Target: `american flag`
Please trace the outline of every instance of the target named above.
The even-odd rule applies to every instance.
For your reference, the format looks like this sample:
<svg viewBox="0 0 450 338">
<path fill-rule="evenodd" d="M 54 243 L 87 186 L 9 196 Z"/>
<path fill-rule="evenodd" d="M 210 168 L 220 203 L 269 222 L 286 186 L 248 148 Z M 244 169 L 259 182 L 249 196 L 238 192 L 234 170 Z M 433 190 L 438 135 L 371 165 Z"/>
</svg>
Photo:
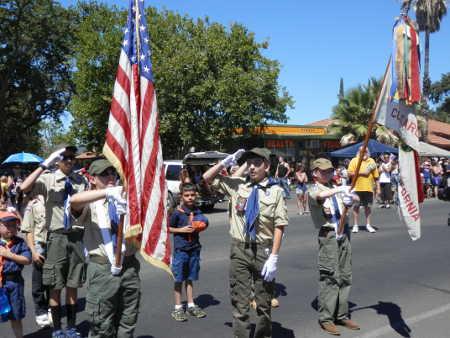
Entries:
<svg viewBox="0 0 450 338">
<path fill-rule="evenodd" d="M 157 103 L 153 80 L 149 34 L 146 21 L 143 0 L 130 0 L 127 24 L 124 30 L 124 35 L 111 106 L 106 140 L 103 151 L 108 160 L 115 166 L 124 181 L 126 187 L 129 211 L 124 221 L 126 237 L 134 237 L 140 240 L 141 252 L 144 258 L 152 264 L 171 272 L 169 267 L 171 258 L 169 234 L 167 220 L 167 193 L 161 144 L 159 134 L 159 124 Z"/>
</svg>

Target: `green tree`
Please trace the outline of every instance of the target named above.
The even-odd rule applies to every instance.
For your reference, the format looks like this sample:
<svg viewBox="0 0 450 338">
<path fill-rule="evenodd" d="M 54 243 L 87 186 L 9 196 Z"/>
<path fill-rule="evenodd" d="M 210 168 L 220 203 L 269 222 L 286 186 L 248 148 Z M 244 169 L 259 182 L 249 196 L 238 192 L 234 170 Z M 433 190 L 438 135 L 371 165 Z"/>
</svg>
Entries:
<svg viewBox="0 0 450 338">
<path fill-rule="evenodd" d="M 450 73 L 442 74 L 440 81 L 433 83 L 431 87 L 429 96 L 431 100 L 436 106 L 434 111 L 432 115 L 435 119 L 445 122 L 450 122 Z"/>
<path fill-rule="evenodd" d="M 425 32 L 424 66 L 423 79 L 423 93 L 426 98 L 429 94 L 431 82 L 429 75 L 429 64 L 430 60 L 429 56 L 430 44 L 430 34 L 439 31 L 440 27 L 440 23 L 443 17 L 447 13 L 446 0 L 416 0 L 415 6 L 416 20 L 420 31 Z"/>
<path fill-rule="evenodd" d="M 84 145 L 89 149 L 101 150 L 104 141 L 108 120 L 119 56 L 121 40 L 123 35 L 122 29 L 126 19 L 126 12 L 117 8 L 94 2 L 80 3 L 76 8 L 77 28 L 75 32 L 77 43 L 74 47 L 74 57 L 76 64 L 74 75 L 75 92 L 69 106 L 73 119 L 70 130 L 70 135 L 74 143 Z"/>
<path fill-rule="evenodd" d="M 39 123 L 45 119 L 57 119 L 64 110 L 70 98 L 71 86 L 71 68 L 70 57 L 71 53 L 73 24 L 71 11 L 64 8 L 54 1 L 50 0 L 6 0 L 0 2 L 0 113 L 2 120 L 0 127 L 0 159 L 11 153 L 24 150 L 33 151 L 39 151 Z"/>
<path fill-rule="evenodd" d="M 333 109 L 333 113 L 332 117 L 334 121 L 331 126 L 331 131 L 340 137 L 345 136 L 349 139 L 352 134 L 357 142 L 358 141 L 362 140 L 368 131 L 368 127 L 372 111 L 378 94 L 381 89 L 381 81 L 374 78 L 371 78 L 366 85 L 360 85 L 356 88 L 350 89 Z M 389 139 L 388 131 L 384 128 L 380 128 L 379 134 L 379 138 L 384 139 Z M 375 126 L 372 137 L 376 136 L 377 129 Z"/>
<path fill-rule="evenodd" d="M 242 25 L 234 24 L 228 28 L 216 23 L 210 23 L 208 18 L 195 20 L 169 11 L 159 12 L 149 7 L 146 12 L 151 38 L 153 68 L 160 115 L 160 130 L 165 156 L 181 156 L 191 145 L 199 149 L 223 149 L 233 142 L 236 128 L 241 128 L 246 136 L 254 127 L 263 125 L 270 121 L 286 122 L 285 110 L 292 105 L 292 100 L 286 91 L 278 86 L 279 63 L 262 56 L 262 50 L 268 48 L 267 42 L 256 42 L 253 34 Z M 82 15 L 78 35 L 80 42 L 77 48 L 77 72 L 75 76 L 76 92 L 71 108 L 75 120 L 72 130 L 79 140 L 90 145 L 102 146 L 104 138 L 114 77 L 117 68 L 121 35 L 120 27 L 125 21 L 124 14 L 104 5 L 90 3 L 79 6 L 88 16 Z M 83 108 L 88 102 L 92 102 L 92 106 Z M 88 41 L 93 41 L 94 48 L 90 47 Z M 94 134 L 87 129 L 96 130 Z M 100 92 L 97 88 L 105 89 Z"/>
</svg>

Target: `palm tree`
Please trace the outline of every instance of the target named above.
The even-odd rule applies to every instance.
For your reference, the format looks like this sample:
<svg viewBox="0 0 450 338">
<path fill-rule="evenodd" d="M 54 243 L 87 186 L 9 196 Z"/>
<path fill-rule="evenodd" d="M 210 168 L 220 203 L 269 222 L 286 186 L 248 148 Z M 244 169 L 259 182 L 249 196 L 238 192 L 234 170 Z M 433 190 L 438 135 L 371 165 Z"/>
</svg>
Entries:
<svg viewBox="0 0 450 338">
<path fill-rule="evenodd" d="M 440 27 L 440 23 L 443 17 L 447 12 L 446 0 L 416 0 L 415 6 L 416 20 L 419 27 L 419 30 L 425 32 L 425 48 L 423 82 L 423 97 L 428 97 L 430 89 L 429 66 L 429 44 L 430 34 L 439 31 Z"/>
<path fill-rule="evenodd" d="M 367 85 L 361 85 L 352 89 L 341 98 L 338 103 L 333 109 L 333 114 L 332 119 L 334 120 L 329 130 L 340 137 L 347 136 L 343 139 L 351 138 L 352 134 L 356 140 L 361 140 L 367 132 L 371 114 L 377 95 L 381 88 L 381 82 L 373 78 L 369 80 Z"/>
</svg>

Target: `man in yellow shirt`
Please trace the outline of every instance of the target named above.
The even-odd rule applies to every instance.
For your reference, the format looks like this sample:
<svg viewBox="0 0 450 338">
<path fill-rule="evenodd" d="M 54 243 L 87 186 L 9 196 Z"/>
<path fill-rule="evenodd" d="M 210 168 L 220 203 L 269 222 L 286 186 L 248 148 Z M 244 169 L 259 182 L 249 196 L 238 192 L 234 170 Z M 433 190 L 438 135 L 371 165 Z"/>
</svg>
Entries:
<svg viewBox="0 0 450 338">
<path fill-rule="evenodd" d="M 360 203 L 355 204 L 353 209 L 354 223 L 352 231 L 353 233 L 357 233 L 359 229 L 358 223 L 360 206 L 364 206 L 366 221 L 366 230 L 374 234 L 376 231 L 370 223 L 371 207 L 373 201 L 374 189 L 376 186 L 377 194 L 380 190 L 378 179 L 379 175 L 375 161 L 370 156 L 369 150 L 367 149 L 364 153 L 358 177 L 354 189 L 355 193 L 359 196 Z M 349 178 L 354 179 L 356 172 L 358 160 L 362 150 L 360 146 L 357 156 L 351 160 L 348 169 Z"/>
</svg>

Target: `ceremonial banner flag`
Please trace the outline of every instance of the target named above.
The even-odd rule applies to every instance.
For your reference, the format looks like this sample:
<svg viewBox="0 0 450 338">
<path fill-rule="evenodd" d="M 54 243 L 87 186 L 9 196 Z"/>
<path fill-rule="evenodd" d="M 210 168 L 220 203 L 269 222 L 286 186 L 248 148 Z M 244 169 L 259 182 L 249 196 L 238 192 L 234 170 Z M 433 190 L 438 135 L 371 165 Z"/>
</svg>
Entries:
<svg viewBox="0 0 450 338">
<path fill-rule="evenodd" d="M 124 35 L 114 89 L 105 144 L 103 150 L 104 154 L 117 170 L 122 178 L 126 189 L 129 209 L 124 221 L 126 237 L 140 240 L 141 253 L 145 259 L 154 265 L 164 269 L 170 273 L 170 241 L 167 220 L 167 193 L 161 144 L 159 134 L 159 122 L 156 95 L 153 80 L 150 43 L 145 14 L 143 0 L 130 0 L 127 23 L 124 29 Z"/>
<path fill-rule="evenodd" d="M 412 240 L 418 240 L 421 236 L 421 229 L 420 204 L 423 200 L 423 193 L 421 197 L 418 192 L 421 191 L 422 187 L 418 170 L 418 155 L 413 151 L 406 151 L 399 147 L 399 166 L 400 182 L 398 186 L 398 196 L 399 202 L 398 211 L 400 215 L 400 218 L 404 223 Z"/>
<path fill-rule="evenodd" d="M 386 126 L 386 128 L 390 129 L 408 145 L 412 148 L 418 151 L 419 143 L 419 132 L 417 119 L 415 113 L 415 107 L 412 105 L 405 105 L 402 101 L 394 100 L 390 95 L 390 93 L 392 84 L 391 59 L 388 64 L 387 71 L 383 80 L 382 87 L 378 102 L 376 103 L 375 114 L 377 123 Z"/>
</svg>

